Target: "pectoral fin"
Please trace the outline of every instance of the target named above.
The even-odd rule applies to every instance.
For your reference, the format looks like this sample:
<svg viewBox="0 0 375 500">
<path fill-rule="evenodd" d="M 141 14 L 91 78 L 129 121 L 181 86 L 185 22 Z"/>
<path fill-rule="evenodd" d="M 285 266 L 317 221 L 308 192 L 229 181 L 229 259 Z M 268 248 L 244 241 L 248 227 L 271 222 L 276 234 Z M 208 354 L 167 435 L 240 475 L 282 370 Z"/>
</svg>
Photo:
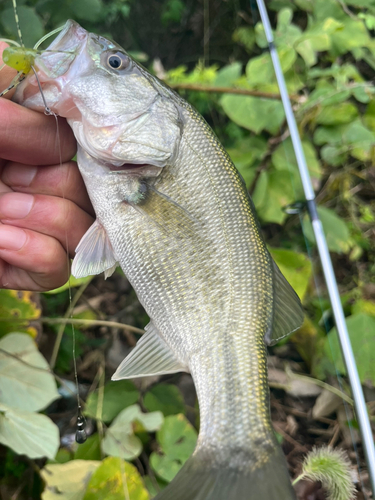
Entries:
<svg viewBox="0 0 375 500">
<path fill-rule="evenodd" d="M 101 224 L 96 220 L 82 238 L 76 249 L 76 254 L 73 261 L 72 268 L 72 273 L 74 277 L 79 278 L 91 275 L 96 275 L 104 272 L 106 278 L 112 275 L 118 265 L 118 262 L 106 232 Z"/>
<path fill-rule="evenodd" d="M 158 226 L 160 230 L 176 238 L 182 238 L 191 237 L 196 233 L 197 225 L 201 223 L 191 215 L 188 210 L 177 203 L 167 195 L 159 191 L 151 185 L 147 185 L 147 193 L 144 203 L 134 206 L 143 216 L 147 217 L 150 221 Z"/>
<path fill-rule="evenodd" d="M 279 340 L 300 327 L 303 322 L 304 314 L 300 300 L 297 294 L 285 278 L 278 267 L 273 261 L 274 300 L 273 323 L 270 330 L 265 336 L 265 343 L 268 345 L 272 345 L 279 341 Z"/>
<path fill-rule="evenodd" d="M 183 371 L 188 372 L 188 368 L 182 365 L 171 350 L 160 336 L 157 330 L 151 322 L 146 328 L 146 332 L 138 342 L 136 346 L 120 365 L 112 377 L 112 380 L 116 380 L 163 374 L 174 373 Z"/>
</svg>

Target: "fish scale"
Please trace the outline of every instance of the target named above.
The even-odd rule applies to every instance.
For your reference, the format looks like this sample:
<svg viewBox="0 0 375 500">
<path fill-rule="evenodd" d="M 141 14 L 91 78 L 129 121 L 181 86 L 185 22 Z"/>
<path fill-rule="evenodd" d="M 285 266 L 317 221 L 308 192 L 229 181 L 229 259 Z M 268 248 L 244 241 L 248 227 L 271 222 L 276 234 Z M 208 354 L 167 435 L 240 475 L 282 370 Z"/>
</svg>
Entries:
<svg viewBox="0 0 375 500">
<path fill-rule="evenodd" d="M 200 411 L 200 429 L 196 449 L 173 481 L 156 498 L 160 500 L 295 500 L 283 455 L 273 433 L 270 417 L 267 378 L 266 347 L 299 327 L 304 317 L 298 297 L 277 268 L 266 248 L 252 202 L 241 177 L 209 126 L 189 104 L 135 62 L 115 43 L 87 32 L 71 20 L 66 27 L 49 48 L 55 51 L 49 75 L 49 55 L 44 55 L 39 76 L 45 98 L 53 111 L 66 117 L 78 141 L 78 164 L 96 214 L 96 221 L 78 245 L 72 271 L 78 277 L 102 271 L 109 276 L 119 263 L 151 320 L 143 336 L 113 376 L 114 380 L 182 371 L 190 372 L 196 388 Z M 43 102 L 29 76 L 18 89 L 17 100 L 27 106 L 42 110 Z M 75 47 L 75 58 L 64 75 L 57 77 L 52 73 L 57 51 L 63 52 L 67 47 Z M 114 56 L 117 62 L 114 70 L 108 63 Z"/>
</svg>

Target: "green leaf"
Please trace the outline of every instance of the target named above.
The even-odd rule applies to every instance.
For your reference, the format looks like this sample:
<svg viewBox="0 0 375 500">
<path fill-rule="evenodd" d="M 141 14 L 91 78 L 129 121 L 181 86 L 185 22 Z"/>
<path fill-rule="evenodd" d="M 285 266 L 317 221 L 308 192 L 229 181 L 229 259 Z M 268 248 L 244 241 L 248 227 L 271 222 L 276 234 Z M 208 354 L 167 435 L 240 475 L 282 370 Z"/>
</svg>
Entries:
<svg viewBox="0 0 375 500">
<path fill-rule="evenodd" d="M 245 96 L 225 94 L 220 101 L 225 112 L 232 121 L 243 127 L 253 131 L 257 134 L 263 130 L 266 130 L 274 135 L 280 128 L 284 120 L 284 112 L 282 103 L 276 100 L 266 99 L 249 96 Z"/>
<path fill-rule="evenodd" d="M 296 200 L 296 193 L 293 186 L 290 173 L 285 171 L 275 171 L 269 173 L 263 172 L 260 176 L 254 191 L 253 200 L 257 210 L 259 218 L 266 222 L 274 222 L 280 224 L 284 222 L 286 215 L 283 208 Z M 264 194 L 262 198 L 258 193 L 258 185 Z M 265 180 L 266 179 L 267 185 L 265 186 Z"/>
<path fill-rule="evenodd" d="M 340 55 L 359 47 L 369 47 L 370 45 L 371 39 L 367 30 L 363 22 L 358 20 L 352 19 L 350 17 L 346 17 L 344 22 L 343 29 L 335 31 L 331 36 L 332 46 L 331 52 L 335 55 Z"/>
<path fill-rule="evenodd" d="M 343 132 L 343 141 L 350 146 L 350 155 L 360 160 L 365 161 L 370 160 L 373 149 L 374 151 L 375 139 L 375 134 L 369 130 L 359 121 L 355 121 L 349 125 L 347 129 Z"/>
<path fill-rule="evenodd" d="M 31 292 L 0 289 L 0 337 L 12 332 L 25 332 L 35 338 L 37 334 L 36 328 L 30 325 L 30 320 L 36 320 L 40 317 L 41 311 L 37 304 L 33 300 L 36 296 Z M 27 318 L 24 322 L 18 321 L 23 318 Z"/>
<path fill-rule="evenodd" d="M 77 460 L 81 459 L 82 460 L 101 460 L 100 442 L 100 438 L 98 433 L 88 437 L 84 443 L 79 445 L 76 450 L 74 454 L 74 459 Z"/>
<path fill-rule="evenodd" d="M 370 382 L 373 386 L 375 383 L 375 368 L 374 351 L 373 347 L 375 342 L 375 318 L 363 313 L 359 313 L 346 318 L 346 322 L 348 331 L 356 361 L 358 371 L 361 382 L 364 383 Z M 336 370 L 341 373 L 345 374 L 346 370 L 343 362 L 336 329 L 334 327 L 327 336 L 324 348 L 326 355 L 333 358 Z"/>
<path fill-rule="evenodd" d="M 0 442 L 4 445 L 9 447 L 20 455 L 25 455 L 32 459 L 45 457 L 53 459 L 57 452 L 60 441 L 58 428 L 47 416 L 36 413 L 15 409 L 0 403 Z"/>
<path fill-rule="evenodd" d="M 323 125 L 337 125 L 351 122 L 355 119 L 358 114 L 358 111 L 356 106 L 349 102 L 344 102 L 337 105 L 325 106 L 322 108 L 316 119 L 316 123 Z"/>
<path fill-rule="evenodd" d="M 120 380 L 122 381 L 110 382 L 104 387 L 104 393 L 102 413 L 100 417 L 105 423 L 110 422 L 124 409 L 137 402 L 139 398 L 139 393 L 134 384 L 128 380 Z M 92 418 L 98 418 L 97 412 L 98 398 L 98 390 L 89 395 L 86 404 L 84 414 Z"/>
<path fill-rule="evenodd" d="M 266 140 L 262 137 L 250 136 L 252 137 L 247 137 L 240 141 L 232 148 L 228 148 L 227 151 L 236 167 L 242 176 L 247 186 L 251 185 L 255 177 L 256 171 L 256 165 L 253 164 L 258 160 L 262 160 L 268 151 L 268 145 Z"/>
<path fill-rule="evenodd" d="M 186 411 L 183 397 L 179 389 L 175 385 L 167 384 L 159 384 L 154 386 L 145 394 L 143 402 L 145 409 L 150 412 L 158 411 L 162 412 L 164 416 L 172 415 L 180 413 L 185 414 Z"/>
<path fill-rule="evenodd" d="M 193 452 L 196 444 L 197 437 L 197 433 L 188 421 L 185 416 L 180 414 L 166 417 L 161 428 L 157 433 L 157 440 L 161 449 L 161 455 L 155 452 L 150 455 L 150 463 L 154 471 L 163 479 L 170 482 Z"/>
<path fill-rule="evenodd" d="M 295 290 L 301 301 L 303 301 L 312 273 L 312 265 L 307 255 L 290 250 L 273 248 L 269 248 L 270 253 L 283 274 L 287 280 Z"/>
<path fill-rule="evenodd" d="M 308 67 L 310 67 L 316 64 L 317 60 L 316 52 L 314 48 L 314 46 L 311 40 L 305 39 L 304 39 L 296 45 L 296 51 L 301 55 L 305 62 Z"/>
<path fill-rule="evenodd" d="M 44 35 L 44 27 L 41 19 L 34 9 L 30 7 L 22 5 L 19 5 L 17 9 L 18 13 L 20 28 L 24 45 L 27 47 L 33 47 L 36 42 Z M 18 36 L 13 7 L 3 10 L 1 17 L 2 24 L 8 33 L 13 36 L 16 40 L 20 41 Z"/>
<path fill-rule="evenodd" d="M 324 207 L 318 207 L 318 213 L 321 220 L 326 237 L 329 250 L 338 253 L 348 252 L 350 248 L 348 243 L 349 237 L 349 230 L 347 225 L 344 220 L 337 216 L 334 211 Z M 307 215 L 303 218 L 303 226 L 305 235 L 311 243 L 315 243 L 314 233 L 310 222 Z"/>
<path fill-rule="evenodd" d="M 235 81 L 241 76 L 242 64 L 238 62 L 236 62 L 222 68 L 217 72 L 216 77 L 213 83 L 214 86 L 219 86 L 228 87 L 232 86 Z"/>
<path fill-rule="evenodd" d="M 20 333 L 7 334 L 0 341 L 0 402 L 17 409 L 28 411 L 39 411 L 45 408 L 53 401 L 60 397 L 58 393 L 54 376 L 49 371 L 49 365 L 45 359 L 38 350 L 33 340 L 29 335 Z"/>
<path fill-rule="evenodd" d="M 138 405 L 133 405 L 122 411 L 115 419 L 107 430 L 106 434 L 102 442 L 102 451 L 108 455 L 124 458 L 129 460 L 138 457 L 141 452 L 143 447 L 140 439 L 134 435 L 134 423 L 139 422 L 144 429 L 150 432 L 156 431 L 162 424 L 163 420 L 163 416 L 161 412 L 155 412 L 147 414 L 143 413 Z"/>
<path fill-rule="evenodd" d="M 149 494 L 146 489 L 139 473 L 135 466 L 118 458 L 112 457 L 107 457 L 93 473 L 88 483 L 86 492 L 82 500 L 124 500 L 126 490 L 129 499 L 134 500 L 149 500 Z"/>
<path fill-rule="evenodd" d="M 95 470 L 101 465 L 100 461 L 78 460 L 74 460 L 63 464 L 48 464 L 41 470 L 40 474 L 46 485 L 42 495 L 42 500 L 82 500 L 85 493 L 88 481 Z"/>
<path fill-rule="evenodd" d="M 243 45 L 248 52 L 251 52 L 254 46 L 255 42 L 255 34 L 253 28 L 247 26 L 245 27 L 241 27 L 236 29 L 233 34 L 233 41 L 241 45 Z"/>
<path fill-rule="evenodd" d="M 276 79 L 270 54 L 266 53 L 250 59 L 246 67 L 246 73 L 247 79 L 251 87 L 255 88 L 272 82 L 276 82 Z M 296 59 L 296 53 L 294 49 L 290 47 L 280 47 L 278 51 L 281 66 L 284 73 L 286 73 L 293 65 Z"/>
<path fill-rule="evenodd" d="M 317 128 L 314 134 L 314 143 L 319 146 L 326 144 L 341 144 L 343 141 L 343 136 L 344 132 L 348 125 L 338 125 L 340 126 L 324 127 L 322 126 Z"/>
<path fill-rule="evenodd" d="M 332 145 L 325 145 L 321 150 L 321 155 L 323 160 L 330 165 L 335 167 L 344 165 L 348 158 L 347 148 L 340 146 Z"/>
<path fill-rule="evenodd" d="M 299 172 L 292 142 L 290 138 L 288 138 L 277 147 L 272 156 L 272 162 L 276 169 L 291 172 L 296 186 L 300 186 Z M 320 180 L 322 174 L 321 171 L 321 167 L 316 154 L 316 150 L 310 142 L 305 139 L 302 144 L 305 157 L 310 174 L 313 179 Z"/>
<path fill-rule="evenodd" d="M 97 22 L 100 18 L 103 5 L 101 0 L 80 0 L 71 3 L 70 6 L 74 15 L 79 19 L 91 22 Z"/>
</svg>

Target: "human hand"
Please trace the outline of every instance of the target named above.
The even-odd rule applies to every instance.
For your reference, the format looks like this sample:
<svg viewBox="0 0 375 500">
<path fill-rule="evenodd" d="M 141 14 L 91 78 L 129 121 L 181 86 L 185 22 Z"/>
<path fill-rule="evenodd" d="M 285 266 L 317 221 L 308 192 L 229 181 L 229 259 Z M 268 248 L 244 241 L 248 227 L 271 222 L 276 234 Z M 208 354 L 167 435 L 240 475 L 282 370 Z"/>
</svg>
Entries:
<svg viewBox="0 0 375 500">
<path fill-rule="evenodd" d="M 82 236 L 93 222 L 94 213 L 76 163 L 69 160 L 74 156 L 76 149 L 76 141 L 65 119 L 58 119 L 59 125 L 60 149 L 55 118 L 24 108 L 8 100 L 13 93 L 9 92 L 0 101 L 0 284 L 0 288 L 5 288 L 35 291 L 43 291 L 55 288 L 65 283 L 69 276 L 69 260 L 66 255 L 72 256 Z M 7 88 L 16 72 L 6 66 L 0 73 L 0 91 Z M 0 41 L 0 67 L 2 52 L 7 45 Z"/>
</svg>

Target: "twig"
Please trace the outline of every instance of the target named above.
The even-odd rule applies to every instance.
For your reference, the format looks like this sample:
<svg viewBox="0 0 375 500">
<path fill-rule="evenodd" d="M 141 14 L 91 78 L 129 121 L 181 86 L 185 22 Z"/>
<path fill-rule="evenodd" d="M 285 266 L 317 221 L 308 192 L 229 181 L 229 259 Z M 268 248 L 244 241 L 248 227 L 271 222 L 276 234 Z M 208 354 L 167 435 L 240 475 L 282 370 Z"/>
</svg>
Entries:
<svg viewBox="0 0 375 500">
<path fill-rule="evenodd" d="M 273 422 L 273 426 L 275 427 L 277 432 L 281 434 L 287 441 L 295 447 L 299 449 L 305 453 L 308 453 L 309 450 L 303 445 L 302 445 L 299 443 L 285 432 L 277 423 Z"/>
<path fill-rule="evenodd" d="M 177 84 L 167 83 L 170 87 L 176 90 L 186 90 L 207 92 L 214 93 L 224 93 L 245 95 L 266 98 L 280 100 L 281 98 L 280 94 L 276 93 L 270 93 L 254 90 L 239 88 L 231 87 L 227 87 L 202 85 L 186 83 L 175 83 Z M 295 94 L 290 95 L 290 99 L 298 102 L 301 97 Z"/>
<path fill-rule="evenodd" d="M 51 369 L 54 369 L 56 362 L 58 353 L 61 343 L 67 321 L 65 320 L 69 319 L 75 306 L 85 290 L 90 282 L 92 278 L 81 285 L 75 294 L 64 316 L 64 320 L 61 322 L 61 326 L 58 331 L 54 345 L 50 361 L 50 365 Z"/>
<path fill-rule="evenodd" d="M 118 328 L 125 331 L 131 331 L 139 334 L 143 334 L 145 330 L 130 325 L 112 321 L 102 320 L 81 319 L 75 318 L 71 318 L 67 319 L 63 318 L 47 318 L 43 317 L 39 319 L 44 323 L 49 324 L 72 324 L 76 325 L 97 326 L 103 326 L 115 328 Z"/>
<path fill-rule="evenodd" d="M 46 324 L 68 324 L 92 326 L 104 326 L 112 328 L 118 328 L 125 331 L 131 331 L 140 334 L 144 334 L 144 330 L 130 325 L 112 321 L 102 320 L 83 319 L 73 318 L 53 318 L 42 317 L 38 318 L 0 318 L 0 322 L 9 322 L 9 321 L 22 323 L 26 323 L 30 321 L 40 321 Z"/>
</svg>

